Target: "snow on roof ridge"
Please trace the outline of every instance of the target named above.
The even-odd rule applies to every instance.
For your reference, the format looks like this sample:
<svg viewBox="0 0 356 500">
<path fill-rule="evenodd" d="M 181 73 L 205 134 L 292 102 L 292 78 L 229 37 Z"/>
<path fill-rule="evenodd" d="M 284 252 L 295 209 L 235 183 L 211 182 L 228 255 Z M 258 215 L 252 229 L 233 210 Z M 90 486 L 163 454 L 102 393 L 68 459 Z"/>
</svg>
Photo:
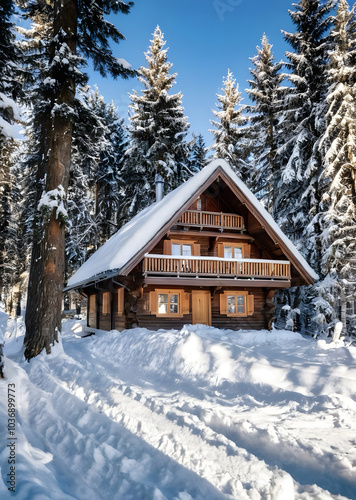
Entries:
<svg viewBox="0 0 356 500">
<path fill-rule="evenodd" d="M 69 280 L 66 288 L 74 288 L 104 276 L 112 271 L 117 271 L 116 274 L 120 274 L 120 270 L 151 241 L 167 222 L 172 219 L 184 203 L 191 199 L 198 190 L 217 169 L 221 168 L 226 174 L 248 198 L 254 206 L 314 280 L 320 279 L 293 244 L 281 230 L 271 216 L 238 176 L 234 172 L 224 159 L 215 159 L 192 177 L 158 201 L 141 211 L 126 224 L 92 255 L 74 274 Z"/>
</svg>

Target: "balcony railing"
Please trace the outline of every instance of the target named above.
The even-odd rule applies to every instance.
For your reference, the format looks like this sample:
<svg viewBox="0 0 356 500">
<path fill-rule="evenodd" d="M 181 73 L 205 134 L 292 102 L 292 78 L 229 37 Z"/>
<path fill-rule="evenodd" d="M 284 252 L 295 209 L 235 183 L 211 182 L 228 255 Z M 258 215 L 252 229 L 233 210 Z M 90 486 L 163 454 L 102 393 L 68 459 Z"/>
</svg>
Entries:
<svg viewBox="0 0 356 500">
<path fill-rule="evenodd" d="M 255 259 L 227 259 L 215 257 L 191 256 L 177 256 L 146 254 L 144 259 L 143 270 L 145 276 L 152 275 L 186 276 L 205 277 L 252 278 L 275 279 L 285 279 L 290 280 L 290 261 L 279 261 Z"/>
<path fill-rule="evenodd" d="M 220 230 L 229 229 L 244 230 L 244 222 L 243 217 L 235 214 L 219 213 L 215 212 L 199 211 L 188 210 L 182 214 L 178 221 L 177 220 L 177 225 L 198 227 L 202 227 L 219 228 Z"/>
</svg>

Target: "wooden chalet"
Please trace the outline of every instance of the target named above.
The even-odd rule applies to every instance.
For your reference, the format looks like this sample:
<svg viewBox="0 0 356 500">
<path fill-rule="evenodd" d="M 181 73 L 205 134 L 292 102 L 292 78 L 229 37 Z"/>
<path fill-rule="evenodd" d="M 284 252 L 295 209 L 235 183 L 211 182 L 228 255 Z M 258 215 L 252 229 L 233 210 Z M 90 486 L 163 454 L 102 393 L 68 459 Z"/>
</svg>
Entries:
<svg viewBox="0 0 356 500">
<path fill-rule="evenodd" d="M 87 331 L 122 329 L 138 326 L 151 329 L 166 328 L 180 328 L 185 324 L 202 324 L 231 329 L 261 329 L 270 327 L 274 308 L 272 299 L 276 289 L 313 283 L 318 277 L 259 202 L 224 160 L 214 160 L 185 183 L 137 215 L 105 243 L 70 279 L 66 290 L 77 289 L 88 297 Z"/>
</svg>

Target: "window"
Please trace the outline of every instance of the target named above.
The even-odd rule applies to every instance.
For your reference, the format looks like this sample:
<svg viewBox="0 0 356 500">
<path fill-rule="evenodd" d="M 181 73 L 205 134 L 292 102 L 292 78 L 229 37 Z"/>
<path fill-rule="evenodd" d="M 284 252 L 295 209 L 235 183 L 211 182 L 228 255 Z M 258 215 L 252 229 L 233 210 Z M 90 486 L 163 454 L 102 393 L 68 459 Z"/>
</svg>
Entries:
<svg viewBox="0 0 356 500">
<path fill-rule="evenodd" d="M 242 247 L 233 245 L 228 245 L 230 246 L 224 246 L 224 258 L 229 259 L 233 259 L 231 258 L 238 259 L 242 259 L 243 257 Z"/>
<path fill-rule="evenodd" d="M 254 314 L 254 295 L 249 295 L 247 291 L 226 291 L 220 295 L 220 313 L 229 316 L 237 316 L 246 317 Z"/>
<path fill-rule="evenodd" d="M 188 244 L 180 243 L 172 243 L 172 255 L 179 256 L 191 256 L 192 254 L 192 245 Z"/>
<path fill-rule="evenodd" d="M 201 211 L 202 209 L 202 204 L 200 196 L 197 200 L 197 211 Z"/>
<path fill-rule="evenodd" d="M 178 315 L 180 311 L 180 295 L 178 291 L 178 293 L 172 292 L 165 293 L 158 293 L 158 315 L 167 315 L 171 316 Z"/>
<path fill-rule="evenodd" d="M 227 295 L 227 314 L 245 314 L 246 310 L 245 300 L 246 296 L 242 295 Z"/>
<path fill-rule="evenodd" d="M 190 313 L 190 294 L 182 289 L 158 289 L 149 292 L 149 312 L 153 315 L 170 318 L 168 317 L 180 318 Z"/>
</svg>

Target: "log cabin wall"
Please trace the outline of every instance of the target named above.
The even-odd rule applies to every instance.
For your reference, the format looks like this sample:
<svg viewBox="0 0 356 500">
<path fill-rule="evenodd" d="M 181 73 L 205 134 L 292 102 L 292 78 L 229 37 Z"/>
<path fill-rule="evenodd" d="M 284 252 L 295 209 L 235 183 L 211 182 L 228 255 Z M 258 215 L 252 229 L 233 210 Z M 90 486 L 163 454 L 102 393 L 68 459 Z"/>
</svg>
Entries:
<svg viewBox="0 0 356 500">
<path fill-rule="evenodd" d="M 133 326 L 129 311 L 125 310 L 132 301 L 132 297 L 136 297 L 137 301 L 135 305 L 137 309 L 134 321 L 137 326 L 155 330 L 161 328 L 181 329 L 185 324 L 192 324 L 192 293 L 197 287 L 184 287 L 170 286 L 169 290 L 184 293 L 186 302 L 185 310 L 180 317 L 165 317 L 151 312 L 150 293 L 159 290 L 166 291 L 168 286 L 149 285 L 142 289 L 135 290 L 130 293 L 122 288 L 111 292 L 96 291 L 92 290 L 88 300 L 88 327 L 108 331 L 114 329 L 120 331 Z M 220 296 L 224 289 L 214 291 L 214 287 L 208 287 L 211 299 L 211 323 L 214 327 L 234 330 L 245 329 L 259 329 L 268 328 L 272 317 L 272 312 L 269 305 L 269 296 L 272 292 L 268 289 L 257 288 L 242 288 L 241 291 L 253 296 L 254 310 L 253 315 L 245 317 L 232 317 L 220 313 Z M 107 294 L 110 294 L 110 313 L 107 308 Z M 95 302 L 96 310 L 92 307 Z"/>
<path fill-rule="evenodd" d="M 224 314 L 220 314 L 220 293 L 214 293 L 210 287 L 205 289 L 211 292 L 211 324 L 215 327 L 235 330 L 244 329 L 260 329 L 267 328 L 270 320 L 270 315 L 266 315 L 265 311 L 267 292 L 261 288 L 244 288 L 243 290 L 254 296 L 254 312 L 252 316 L 242 317 L 231 317 Z M 175 318 L 169 317 L 165 318 L 151 313 L 150 308 L 150 293 L 163 287 L 149 285 L 143 289 L 143 295 L 138 301 L 138 310 L 137 315 L 139 322 L 139 326 L 151 329 L 167 328 L 180 329 L 186 324 L 192 324 L 192 290 L 198 290 L 194 287 L 168 287 L 172 290 L 182 290 L 189 295 L 189 314 L 184 314 L 180 317 Z"/>
</svg>

